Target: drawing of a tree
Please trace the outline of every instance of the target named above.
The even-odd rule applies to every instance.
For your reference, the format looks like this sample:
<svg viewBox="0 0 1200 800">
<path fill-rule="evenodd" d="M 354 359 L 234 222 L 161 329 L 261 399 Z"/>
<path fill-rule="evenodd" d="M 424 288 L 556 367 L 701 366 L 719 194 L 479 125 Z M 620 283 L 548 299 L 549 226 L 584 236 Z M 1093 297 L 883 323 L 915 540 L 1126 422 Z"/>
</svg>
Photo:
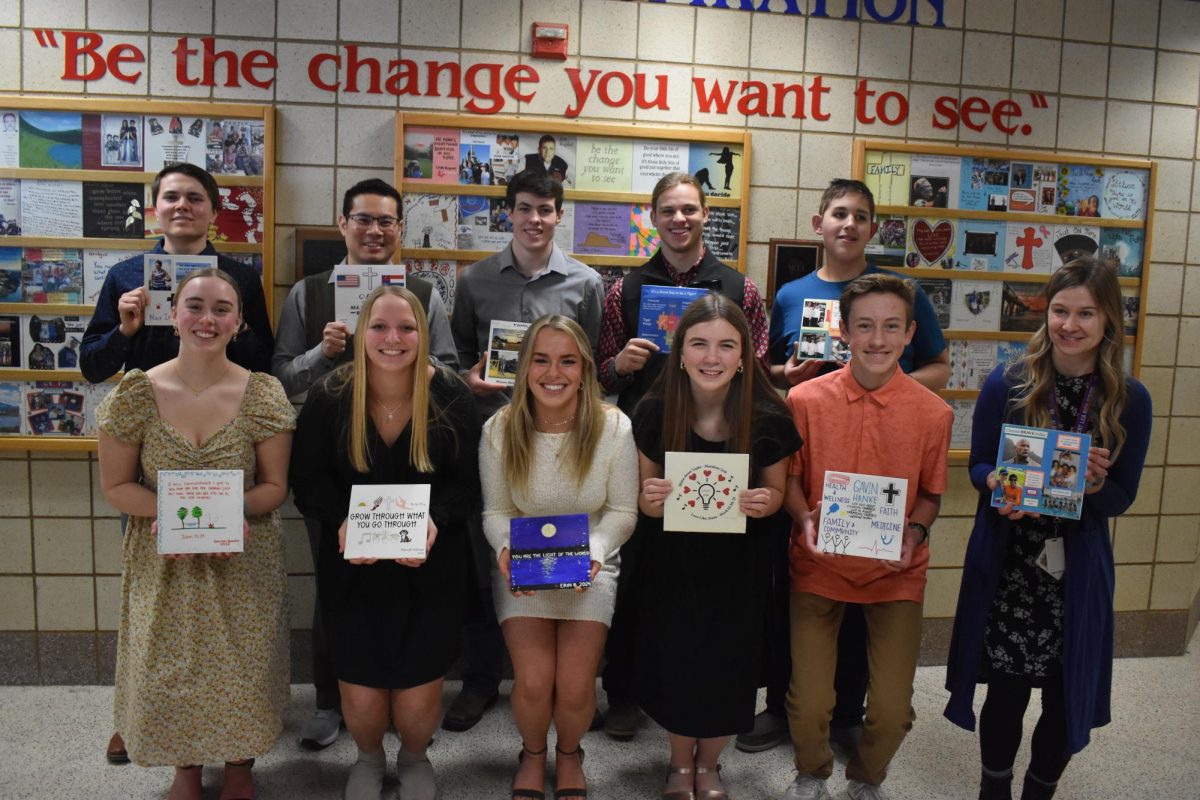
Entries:
<svg viewBox="0 0 1200 800">
<path fill-rule="evenodd" d="M 181 527 L 186 527 L 185 521 L 188 514 L 187 508 L 182 506 L 176 511 L 177 515 L 181 522 Z"/>
<path fill-rule="evenodd" d="M 196 521 L 196 527 L 199 528 L 200 526 L 200 520 L 202 516 L 203 512 L 202 507 L 196 506 L 191 509 L 191 515 Z"/>
</svg>

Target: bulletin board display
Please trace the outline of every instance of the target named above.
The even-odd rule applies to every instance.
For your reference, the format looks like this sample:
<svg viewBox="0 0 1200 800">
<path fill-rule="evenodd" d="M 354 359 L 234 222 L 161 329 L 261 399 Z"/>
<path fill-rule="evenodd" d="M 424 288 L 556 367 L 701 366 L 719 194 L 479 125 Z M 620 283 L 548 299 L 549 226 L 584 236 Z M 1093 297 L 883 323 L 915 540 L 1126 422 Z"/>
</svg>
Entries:
<svg viewBox="0 0 1200 800">
<path fill-rule="evenodd" d="M 401 253 L 421 270 L 452 275 L 465 264 L 483 259 L 505 248 L 513 236 L 505 194 L 507 183 L 518 173 L 529 168 L 548 172 L 564 184 L 563 216 L 555 231 L 555 241 L 565 253 L 596 268 L 609 285 L 627 268 L 641 265 L 657 250 L 659 239 L 650 219 L 650 198 L 655 183 L 668 172 L 683 171 L 696 176 L 705 192 L 710 215 L 705 230 L 706 247 L 725 263 L 745 272 L 751 138 L 748 131 L 605 124 L 531 118 L 509 119 L 467 114 L 399 114 L 396 119 L 395 180 L 403 195 L 404 233 Z"/>
<path fill-rule="evenodd" d="M 99 386 L 85 383 L 79 370 L 79 347 L 109 268 L 151 247 L 162 232 L 150 194 L 155 173 L 171 163 L 190 162 L 213 174 L 220 188 L 220 204 L 208 236 L 220 252 L 257 268 L 266 288 L 273 284 L 274 112 L 272 106 L 116 99 L 0 97 L 0 449 L 79 450 L 95 449 L 95 407 L 120 376 Z M 265 291 L 269 305 L 274 292 Z"/>
<path fill-rule="evenodd" d="M 949 347 L 951 378 L 942 394 L 956 412 L 951 453 L 964 459 L 970 445 L 971 417 L 981 384 L 995 367 L 1021 357 L 1032 334 L 1041 326 L 1046 310 L 1042 292 L 1052 273 L 1074 257 L 1088 254 L 1116 267 L 1123 296 L 1126 369 L 1136 377 L 1140 370 L 1157 164 L 1151 161 L 860 139 L 854 143 L 853 174 L 873 190 L 879 229 L 866 250 L 869 262 L 908 274 L 924 289 L 935 309 Z"/>
</svg>

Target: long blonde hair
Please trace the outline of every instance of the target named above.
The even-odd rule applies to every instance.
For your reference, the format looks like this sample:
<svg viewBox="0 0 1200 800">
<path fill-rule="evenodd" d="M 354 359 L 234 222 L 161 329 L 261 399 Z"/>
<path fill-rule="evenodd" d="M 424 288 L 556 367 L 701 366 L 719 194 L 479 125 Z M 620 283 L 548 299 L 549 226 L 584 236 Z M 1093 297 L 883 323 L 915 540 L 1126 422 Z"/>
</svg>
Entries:
<svg viewBox="0 0 1200 800">
<path fill-rule="evenodd" d="M 1112 266 L 1087 256 L 1074 258 L 1053 274 L 1044 291 L 1046 320 L 1029 341 L 1026 354 L 1008 369 L 1016 390 L 1016 398 L 1011 402 L 1010 410 L 1023 415 L 1024 423 L 1036 427 L 1050 427 L 1051 421 L 1047 406 L 1048 397 L 1054 385 L 1053 347 L 1048 330 L 1050 303 L 1057 294 L 1066 289 L 1083 287 L 1091 294 L 1104 320 L 1104 331 L 1096 361 L 1099 395 L 1091 404 L 1098 407 L 1094 431 L 1099 444 L 1110 449 L 1114 461 L 1126 440 L 1126 432 L 1119 420 L 1128 396 L 1122 354 L 1124 341 L 1122 300 L 1116 271 Z"/>
<path fill-rule="evenodd" d="M 545 330 L 559 331 L 571 337 L 580 353 L 582 370 L 580 389 L 575 419 L 567 433 L 567 446 L 560 451 L 559 459 L 568 465 L 569 473 L 577 485 L 583 482 L 591 468 L 597 446 L 603 434 L 606 415 L 612 408 L 601 400 L 595 362 L 587 335 L 575 321 L 562 315 L 553 314 L 540 317 L 526 331 L 519 353 L 519 361 L 512 402 L 498 412 L 503 421 L 502 462 L 511 485 L 521 493 L 527 491 L 532 457 L 532 444 L 537 432 L 533 414 L 533 397 L 529 387 L 529 370 L 534 344 L 539 333 Z"/>
<path fill-rule="evenodd" d="M 396 296 L 409 304 L 415 317 L 418 334 L 417 351 L 413 369 L 410 462 L 420 472 L 432 472 L 434 467 L 430 457 L 428 441 L 431 416 L 440 418 L 440 411 L 430 396 L 429 351 L 429 330 L 426 314 L 417 296 L 402 286 L 383 285 L 372 291 L 363 302 L 356 326 L 353 345 L 353 361 L 339 368 L 331 378 L 331 388 L 338 392 L 351 392 L 351 417 L 347 438 L 347 450 L 351 464 L 360 473 L 369 472 L 371 465 L 367 437 L 369 374 L 365 335 L 375 302 L 382 296 Z"/>
</svg>

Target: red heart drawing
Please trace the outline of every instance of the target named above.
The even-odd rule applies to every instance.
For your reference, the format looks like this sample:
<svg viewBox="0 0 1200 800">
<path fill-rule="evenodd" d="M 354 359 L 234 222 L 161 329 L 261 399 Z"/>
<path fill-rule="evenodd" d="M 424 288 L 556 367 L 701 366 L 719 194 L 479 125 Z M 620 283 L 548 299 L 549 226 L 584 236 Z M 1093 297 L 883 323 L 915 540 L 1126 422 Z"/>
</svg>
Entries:
<svg viewBox="0 0 1200 800">
<path fill-rule="evenodd" d="M 723 489 L 723 493 L 728 496 L 730 493 L 731 489 L 727 487 Z"/>
<path fill-rule="evenodd" d="M 690 492 L 690 487 L 684 486 L 682 490 L 683 493 L 685 494 Z"/>
<path fill-rule="evenodd" d="M 723 507 L 725 503 L 723 502 L 725 501 L 716 501 L 716 505 L 718 509 L 724 508 Z"/>
<path fill-rule="evenodd" d="M 690 507 L 694 507 L 696 501 L 694 500 L 690 500 L 689 499 L 688 504 Z"/>
<path fill-rule="evenodd" d="M 689 480 L 696 480 L 696 473 L 692 472 L 689 476 Z"/>
<path fill-rule="evenodd" d="M 913 226 L 913 242 L 916 249 L 926 263 L 933 264 L 943 257 L 948 250 L 954 236 L 953 227 L 948 221 L 942 220 L 932 227 L 926 220 L 918 219 Z"/>
<path fill-rule="evenodd" d="M 718 477 L 718 481 L 723 481 L 725 480 L 725 476 L 723 475 L 719 475 Z"/>
<path fill-rule="evenodd" d="M 707 477 L 711 476 L 712 471 L 710 470 L 703 470 L 703 473 L 705 477 Z"/>
</svg>

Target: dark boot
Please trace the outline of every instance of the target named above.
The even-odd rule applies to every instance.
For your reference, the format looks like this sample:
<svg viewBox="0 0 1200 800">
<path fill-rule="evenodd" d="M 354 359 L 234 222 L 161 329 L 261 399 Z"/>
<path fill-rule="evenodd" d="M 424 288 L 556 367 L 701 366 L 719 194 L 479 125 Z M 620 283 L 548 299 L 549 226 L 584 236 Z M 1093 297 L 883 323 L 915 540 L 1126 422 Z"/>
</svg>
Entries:
<svg viewBox="0 0 1200 800">
<path fill-rule="evenodd" d="M 1048 784 L 1039 779 L 1031 773 L 1027 771 L 1024 778 L 1024 782 L 1021 796 L 1021 800 L 1050 800 L 1054 796 L 1058 783 Z"/>
<path fill-rule="evenodd" d="M 991 773 L 986 769 L 982 769 L 979 800 L 1012 800 L 1011 787 L 1013 777 L 1011 769 L 1005 773 L 999 775 Z"/>
</svg>

